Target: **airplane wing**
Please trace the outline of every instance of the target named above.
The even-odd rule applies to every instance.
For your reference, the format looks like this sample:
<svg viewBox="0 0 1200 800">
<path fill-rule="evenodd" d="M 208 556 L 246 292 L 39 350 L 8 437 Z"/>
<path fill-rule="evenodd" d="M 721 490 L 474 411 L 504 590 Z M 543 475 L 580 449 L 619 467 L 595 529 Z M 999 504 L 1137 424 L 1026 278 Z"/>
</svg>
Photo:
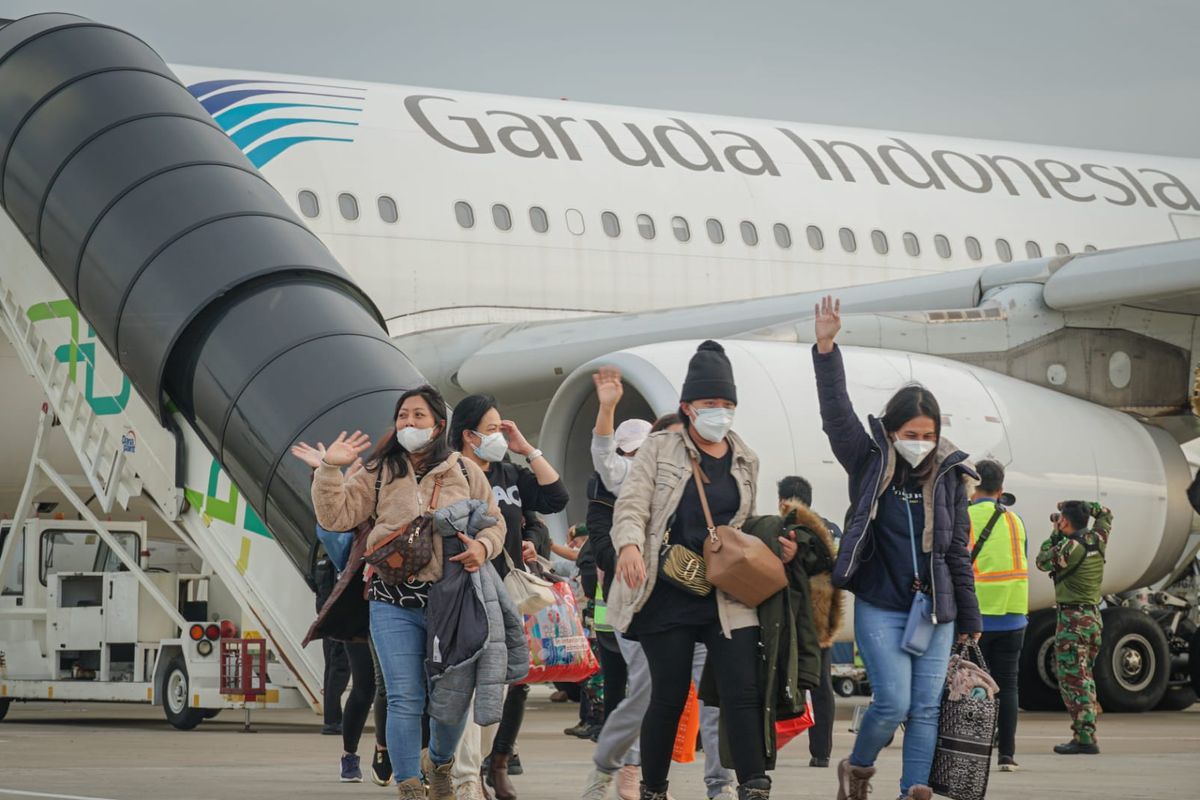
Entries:
<svg viewBox="0 0 1200 800">
<path fill-rule="evenodd" d="M 845 327 L 841 340 L 849 344 L 953 358 L 1109 407 L 1147 417 L 1189 417 L 1178 437 L 1200 436 L 1188 407 L 1196 386 L 1191 372 L 1200 354 L 1200 238 L 1119 249 L 979 267 L 924 277 L 836 289 L 842 303 Z M 488 326 L 413 334 L 397 341 L 429 378 L 464 392 L 489 391 L 509 403 L 537 403 L 551 397 L 567 375 L 589 361 L 629 347 L 700 338 L 732 338 L 811 343 L 811 312 L 822 291 L 699 306 L 551 322 Z"/>
</svg>

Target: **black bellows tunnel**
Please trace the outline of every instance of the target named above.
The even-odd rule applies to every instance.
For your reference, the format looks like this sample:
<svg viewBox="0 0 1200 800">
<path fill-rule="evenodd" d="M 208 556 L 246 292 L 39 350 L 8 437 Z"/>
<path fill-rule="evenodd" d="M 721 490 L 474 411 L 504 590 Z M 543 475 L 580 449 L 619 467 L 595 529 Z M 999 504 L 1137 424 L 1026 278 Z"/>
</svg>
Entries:
<svg viewBox="0 0 1200 800">
<path fill-rule="evenodd" d="M 400 392 L 424 382 L 419 372 L 389 340 L 380 313 L 318 238 L 301 221 L 150 47 L 129 33 L 73 15 L 50 13 L 21 18 L 0 28 L 0 203 L 147 403 L 167 422 L 169 401 L 183 414 L 298 567 L 307 561 L 315 527 L 309 496 L 310 470 L 287 454 L 295 440 L 328 441 L 340 430 L 386 425 Z"/>
</svg>

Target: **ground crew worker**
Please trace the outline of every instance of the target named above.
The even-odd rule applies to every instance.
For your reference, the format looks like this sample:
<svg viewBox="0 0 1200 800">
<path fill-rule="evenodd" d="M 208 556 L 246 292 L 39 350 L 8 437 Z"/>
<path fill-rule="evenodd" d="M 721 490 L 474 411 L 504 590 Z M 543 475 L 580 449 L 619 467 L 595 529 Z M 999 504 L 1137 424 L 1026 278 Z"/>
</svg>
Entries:
<svg viewBox="0 0 1200 800">
<path fill-rule="evenodd" d="M 975 585 L 983 621 L 983 633 L 979 643 L 988 666 L 999 687 L 999 769 L 1006 772 L 1015 771 L 1015 738 L 1018 716 L 1018 672 L 1028 612 L 1028 575 L 1026 530 L 1022 520 L 1006 506 L 1012 502 L 1011 495 L 1003 498 L 1005 473 L 1003 467 L 995 460 L 983 460 L 976 465 L 981 481 L 973 495 L 969 509 L 971 528 L 970 543 L 975 576 Z"/>
<path fill-rule="evenodd" d="M 1059 504 L 1059 513 L 1052 515 L 1055 530 L 1041 548 L 1036 560 L 1039 569 L 1050 573 L 1054 581 L 1058 611 L 1055 644 L 1056 663 L 1060 692 L 1072 718 L 1073 740 L 1054 747 L 1057 754 L 1099 754 L 1096 738 L 1096 718 L 1099 710 L 1093 673 L 1093 665 L 1101 643 L 1102 621 L 1098 606 L 1104 570 L 1105 554 L 1112 521 L 1112 512 L 1095 502 L 1069 501 Z M 1092 528 L 1088 529 L 1089 518 L 1093 520 Z"/>
</svg>

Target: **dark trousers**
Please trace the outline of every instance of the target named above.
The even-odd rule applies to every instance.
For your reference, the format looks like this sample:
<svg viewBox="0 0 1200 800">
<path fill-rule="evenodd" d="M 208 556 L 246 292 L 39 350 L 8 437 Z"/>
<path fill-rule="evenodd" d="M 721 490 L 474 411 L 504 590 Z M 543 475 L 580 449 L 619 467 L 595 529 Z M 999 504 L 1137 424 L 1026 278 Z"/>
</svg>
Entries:
<svg viewBox="0 0 1200 800">
<path fill-rule="evenodd" d="M 759 631 L 758 627 L 735 630 L 732 639 L 725 639 L 718 622 L 703 626 L 682 626 L 638 637 L 646 656 L 651 678 L 651 701 L 641 731 L 642 781 L 651 791 L 665 791 L 678 722 L 687 700 L 691 679 L 694 644 L 700 641 L 708 650 L 708 666 L 713 669 L 720 698 L 720 710 L 739 783 L 766 777 L 766 759 L 764 737 L 764 704 L 759 672 L 761 660 L 758 647 Z"/>
<path fill-rule="evenodd" d="M 349 683 L 350 677 L 350 669 L 344 643 L 324 638 L 323 647 L 325 666 L 323 680 L 324 725 L 340 725 L 342 721 L 342 697 Z"/>
<path fill-rule="evenodd" d="M 625 697 L 628 678 L 628 670 L 625 660 L 616 644 L 615 635 L 610 633 L 602 633 L 598 636 L 611 638 L 611 647 L 602 640 L 598 648 L 599 658 L 604 684 L 604 714 L 606 720 Z"/>
<path fill-rule="evenodd" d="M 979 643 L 991 674 L 999 686 L 999 711 L 998 730 L 999 756 L 1015 756 L 1015 742 L 1018 714 L 1018 671 L 1025 630 L 1021 629 L 1016 631 L 984 632 Z"/>
<path fill-rule="evenodd" d="M 810 757 L 829 760 L 832 752 L 832 741 L 835 712 L 835 697 L 831 675 L 831 648 L 822 648 L 821 653 L 821 683 L 812 693 L 812 698 L 814 725 L 808 730 Z"/>
<path fill-rule="evenodd" d="M 515 751 L 516 740 L 522 726 L 526 704 L 530 689 L 527 684 L 509 685 L 502 712 L 501 720 L 497 727 L 492 746 L 492 752 L 511 755 Z"/>
<path fill-rule="evenodd" d="M 372 642 L 368 639 L 368 650 L 372 662 L 375 688 L 373 703 L 373 712 L 375 731 L 376 749 L 386 751 L 387 701 L 387 692 L 377 655 Z"/>
<path fill-rule="evenodd" d="M 368 717 L 371 712 L 376 695 L 375 670 L 369 647 L 366 642 L 347 642 L 345 646 L 352 680 L 350 694 L 345 703 L 342 722 L 343 726 L 343 745 L 346 753 L 357 753 L 358 745 Z"/>
</svg>

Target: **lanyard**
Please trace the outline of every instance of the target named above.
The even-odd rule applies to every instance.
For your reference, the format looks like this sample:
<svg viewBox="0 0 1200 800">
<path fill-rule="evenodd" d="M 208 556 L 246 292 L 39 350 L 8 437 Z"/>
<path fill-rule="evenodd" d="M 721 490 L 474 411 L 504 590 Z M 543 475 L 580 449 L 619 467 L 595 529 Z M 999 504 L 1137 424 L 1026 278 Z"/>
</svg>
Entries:
<svg viewBox="0 0 1200 800">
<path fill-rule="evenodd" d="M 906 495 L 901 493 L 900 490 L 894 489 L 900 497 L 905 506 L 908 522 L 910 537 L 910 543 L 913 563 L 914 575 L 914 585 L 919 585 L 919 570 L 915 540 L 915 534 L 914 525 L 911 512 L 911 506 Z"/>
</svg>

